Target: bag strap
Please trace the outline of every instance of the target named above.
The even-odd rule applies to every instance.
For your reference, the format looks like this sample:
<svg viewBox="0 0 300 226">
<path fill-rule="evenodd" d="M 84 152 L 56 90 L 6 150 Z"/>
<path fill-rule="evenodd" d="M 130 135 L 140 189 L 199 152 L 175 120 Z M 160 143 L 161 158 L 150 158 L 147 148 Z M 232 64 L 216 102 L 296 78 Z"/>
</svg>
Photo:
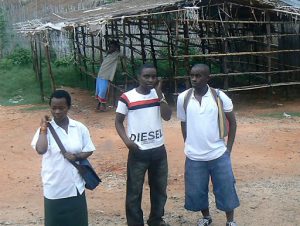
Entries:
<svg viewBox="0 0 300 226">
<path fill-rule="evenodd" d="M 218 111 L 218 118 L 219 132 L 220 138 L 223 138 L 227 136 L 228 134 L 228 132 L 226 122 L 226 116 L 223 109 L 223 101 L 221 99 L 219 94 L 219 90 L 213 89 L 215 88 L 210 88 L 211 92 L 213 95 L 215 101 L 217 105 Z"/>
<path fill-rule="evenodd" d="M 191 96 L 193 92 L 193 88 L 190 88 L 187 92 L 184 98 L 184 99 L 183 107 L 186 115 L 187 112 L 187 106 Z"/>
<path fill-rule="evenodd" d="M 52 135 L 60 149 L 62 154 L 64 155 L 66 152 L 67 154 L 67 152 L 56 132 L 53 127 L 50 123 L 48 123 L 48 127 L 50 131 L 52 134 Z M 78 164 L 73 161 L 69 160 L 68 161 L 78 170 L 80 170 L 80 168 Z"/>
</svg>

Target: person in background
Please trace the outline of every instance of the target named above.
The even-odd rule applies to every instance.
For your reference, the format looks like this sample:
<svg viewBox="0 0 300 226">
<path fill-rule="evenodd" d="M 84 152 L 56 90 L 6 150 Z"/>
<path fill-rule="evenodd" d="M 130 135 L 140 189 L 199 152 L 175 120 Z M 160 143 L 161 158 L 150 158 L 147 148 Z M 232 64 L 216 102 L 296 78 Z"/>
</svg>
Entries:
<svg viewBox="0 0 300 226">
<path fill-rule="evenodd" d="M 88 158 L 92 154 L 95 149 L 88 130 L 83 124 L 68 117 L 68 112 L 71 106 L 71 98 L 68 92 L 61 90 L 56 90 L 50 97 L 49 105 L 53 119 L 50 121 L 50 116 L 46 115 L 41 118 L 40 126 L 34 136 L 31 144 L 38 154 L 42 155 L 42 170 L 41 174 L 43 183 L 45 226 L 88 226 L 88 214 L 85 193 L 85 183 L 83 179 L 79 174 L 78 171 L 69 161 L 77 161 Z M 64 146 L 67 152 L 64 156 L 60 149 L 47 126 L 51 124 Z"/>
<path fill-rule="evenodd" d="M 96 89 L 95 94 L 96 98 L 98 101 L 96 109 L 102 111 L 106 111 L 107 95 L 110 80 L 111 81 L 113 81 L 115 74 L 118 62 L 118 60 L 120 56 L 120 46 L 118 41 L 114 40 L 110 42 L 107 54 L 104 59 L 99 70 L 98 75 L 96 81 Z"/>
<path fill-rule="evenodd" d="M 234 221 L 234 209 L 238 207 L 240 203 L 235 188 L 235 179 L 232 171 L 231 158 L 232 149 L 236 132 L 236 121 L 232 101 L 224 92 L 210 88 L 207 83 L 210 79 L 210 71 L 208 66 L 204 64 L 197 64 L 191 68 L 190 79 L 193 88 L 182 93 L 178 96 L 177 105 L 177 116 L 181 123 L 182 134 L 185 142 L 185 147 L 184 151 L 186 156 L 185 167 L 185 209 L 192 211 L 202 211 L 202 218 L 198 221 L 198 226 L 206 226 L 211 224 L 212 220 L 209 209 L 208 190 L 209 192 L 209 180 L 211 177 L 216 203 L 216 207 L 220 210 L 225 212 L 227 220 L 226 226 L 234 226 L 238 225 Z M 221 109 L 227 118 L 229 129 L 227 145 L 224 140 L 225 136 L 221 136 L 220 128 L 221 124 L 218 123 L 218 118 L 219 110 L 216 101 L 216 97 L 217 91 L 222 103 Z"/>
<path fill-rule="evenodd" d="M 162 119 L 167 121 L 170 120 L 172 112 L 161 90 L 162 82 L 157 80 L 157 70 L 152 64 L 146 64 L 141 67 L 138 75 L 139 85 L 138 87 L 122 94 L 119 100 L 116 112 L 115 124 L 117 132 L 129 150 L 128 154 L 127 167 L 126 207 L 127 224 L 130 226 L 144 226 L 143 212 L 141 208 L 141 204 L 143 187 L 145 174 L 148 170 L 148 178 L 150 190 L 151 211 L 147 222 L 149 226 L 165 226 L 169 225 L 163 220 L 164 212 L 164 208 L 167 198 L 167 192 L 166 194 L 168 171 L 167 155 L 164 143 L 164 138 L 162 124 Z M 125 131 L 124 120 L 127 115 L 127 134 Z"/>
</svg>

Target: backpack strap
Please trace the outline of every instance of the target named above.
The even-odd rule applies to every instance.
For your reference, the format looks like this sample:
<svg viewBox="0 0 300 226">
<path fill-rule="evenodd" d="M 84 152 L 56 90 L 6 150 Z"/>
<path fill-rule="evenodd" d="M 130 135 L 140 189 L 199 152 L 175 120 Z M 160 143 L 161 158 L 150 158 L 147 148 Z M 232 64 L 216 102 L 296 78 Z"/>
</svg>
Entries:
<svg viewBox="0 0 300 226">
<path fill-rule="evenodd" d="M 188 89 L 188 90 L 184 98 L 183 109 L 184 107 L 185 114 L 187 114 L 187 106 L 191 96 L 193 92 L 193 88 L 192 88 Z"/>
<path fill-rule="evenodd" d="M 228 135 L 228 131 L 226 122 L 226 118 L 223 107 L 223 103 L 219 95 L 219 91 L 218 89 L 210 88 L 212 94 L 217 105 L 218 111 L 218 116 L 219 134 L 221 139 L 222 137 L 222 139 Z"/>
</svg>

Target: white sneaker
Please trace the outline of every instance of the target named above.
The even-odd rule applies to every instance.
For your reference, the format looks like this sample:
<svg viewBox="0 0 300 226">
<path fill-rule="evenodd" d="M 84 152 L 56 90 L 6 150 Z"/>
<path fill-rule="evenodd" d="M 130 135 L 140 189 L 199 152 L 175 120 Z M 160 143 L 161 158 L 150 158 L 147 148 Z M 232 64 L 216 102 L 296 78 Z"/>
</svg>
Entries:
<svg viewBox="0 0 300 226">
<path fill-rule="evenodd" d="M 210 217 L 205 217 L 200 219 L 199 220 L 197 226 L 209 226 L 212 222 L 212 218 Z"/>
</svg>

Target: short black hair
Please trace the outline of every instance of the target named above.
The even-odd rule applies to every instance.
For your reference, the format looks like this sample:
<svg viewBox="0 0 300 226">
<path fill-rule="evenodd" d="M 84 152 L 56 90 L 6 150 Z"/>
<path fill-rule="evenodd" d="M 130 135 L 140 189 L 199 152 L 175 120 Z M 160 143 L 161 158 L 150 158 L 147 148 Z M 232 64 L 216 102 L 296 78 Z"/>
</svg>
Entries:
<svg viewBox="0 0 300 226">
<path fill-rule="evenodd" d="M 120 49 L 120 42 L 117 40 L 113 40 L 109 41 L 108 45 L 111 46 L 115 46 Z"/>
<path fill-rule="evenodd" d="M 146 64 L 141 65 L 138 71 L 138 76 L 140 76 L 143 70 L 147 68 L 152 68 L 156 69 L 156 68 L 153 64 L 149 63 L 144 63 Z"/>
<path fill-rule="evenodd" d="M 208 65 L 206 64 L 199 63 L 194 65 L 193 65 L 191 69 L 196 69 L 205 70 L 207 72 L 206 76 L 209 76 L 210 74 L 210 69 Z"/>
<path fill-rule="evenodd" d="M 51 102 L 53 98 L 65 98 L 69 109 L 71 106 L 71 98 L 70 94 L 67 91 L 63 90 L 56 90 L 51 94 L 49 102 L 49 105 L 51 105 Z"/>
</svg>

